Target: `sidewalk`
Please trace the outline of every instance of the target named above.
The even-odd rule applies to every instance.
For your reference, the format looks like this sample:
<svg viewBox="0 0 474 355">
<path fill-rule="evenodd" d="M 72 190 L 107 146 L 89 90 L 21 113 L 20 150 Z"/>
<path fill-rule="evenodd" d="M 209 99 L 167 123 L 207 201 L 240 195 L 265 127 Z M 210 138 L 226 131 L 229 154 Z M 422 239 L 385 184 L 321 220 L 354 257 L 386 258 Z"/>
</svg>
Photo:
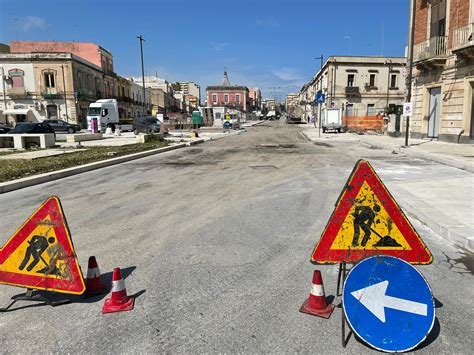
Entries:
<svg viewBox="0 0 474 355">
<path fill-rule="evenodd" d="M 404 138 L 394 138 L 387 136 L 367 134 L 361 135 L 348 133 L 338 134 L 322 134 L 320 138 L 318 129 L 311 127 L 303 127 L 303 134 L 312 141 L 336 144 L 341 143 L 357 143 L 377 148 L 396 152 L 401 156 L 424 159 L 460 169 L 456 175 L 449 170 L 441 174 L 435 179 L 428 179 L 398 182 L 390 182 L 390 188 L 397 197 L 397 201 L 405 212 L 412 215 L 448 241 L 474 252 L 474 173 L 474 146 L 469 144 L 458 144 L 433 141 L 409 139 L 409 148 L 404 147 Z"/>
</svg>

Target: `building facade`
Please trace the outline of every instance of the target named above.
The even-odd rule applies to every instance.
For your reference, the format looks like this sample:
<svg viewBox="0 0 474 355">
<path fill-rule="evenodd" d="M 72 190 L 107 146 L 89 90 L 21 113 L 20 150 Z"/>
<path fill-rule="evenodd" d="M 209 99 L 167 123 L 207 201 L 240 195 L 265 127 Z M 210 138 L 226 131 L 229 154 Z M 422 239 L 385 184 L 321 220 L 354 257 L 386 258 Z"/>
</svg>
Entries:
<svg viewBox="0 0 474 355">
<path fill-rule="evenodd" d="M 225 107 L 245 112 L 249 111 L 249 89 L 245 86 L 234 86 L 230 84 L 226 71 L 224 71 L 224 77 L 221 85 L 215 86 L 208 86 L 206 89 L 207 106 L 212 107 Z"/>
<path fill-rule="evenodd" d="M 249 105 L 251 110 L 260 110 L 262 107 L 262 98 L 260 89 L 258 87 L 254 87 L 249 89 Z"/>
<path fill-rule="evenodd" d="M 466 143 L 474 141 L 474 110 L 473 106 L 474 86 L 474 45 L 473 32 L 474 12 L 472 0 L 416 0 L 416 9 L 414 35 L 414 49 L 413 53 L 414 61 L 411 102 L 413 103 L 413 114 L 411 118 L 410 129 L 411 136 L 415 138 L 432 138 L 452 142 L 461 142 Z"/>
<path fill-rule="evenodd" d="M 0 106 L 0 110 L 3 117 L 3 122 L 14 124 L 25 121 L 40 122 L 46 119 L 62 119 L 69 122 L 78 124 L 85 128 L 87 111 L 89 104 L 97 100 L 105 90 L 105 85 L 103 79 L 103 73 L 101 68 L 70 53 L 6 53 L 0 55 L 0 70 L 3 82 L 0 87 L 2 100 Z"/>
<path fill-rule="evenodd" d="M 299 94 L 298 100 L 305 114 L 305 118 L 308 122 L 310 117 L 314 117 L 319 123 L 319 111 L 323 114 L 326 109 L 337 108 L 342 110 L 343 122 L 344 129 L 351 131 L 366 131 L 370 130 L 390 133 L 398 136 L 403 129 L 402 124 L 401 109 L 405 98 L 404 94 L 405 82 L 405 71 L 406 59 L 397 57 L 335 56 L 331 56 L 310 82 L 304 85 Z M 317 92 L 322 92 L 325 96 L 325 101 L 322 105 L 321 110 L 315 102 Z"/>
</svg>

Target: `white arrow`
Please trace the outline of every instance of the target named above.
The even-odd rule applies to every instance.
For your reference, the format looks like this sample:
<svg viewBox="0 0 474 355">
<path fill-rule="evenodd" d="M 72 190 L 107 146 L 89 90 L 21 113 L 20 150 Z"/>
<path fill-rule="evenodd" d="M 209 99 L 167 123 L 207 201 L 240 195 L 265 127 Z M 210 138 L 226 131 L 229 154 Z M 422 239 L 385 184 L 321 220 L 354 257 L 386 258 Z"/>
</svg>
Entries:
<svg viewBox="0 0 474 355">
<path fill-rule="evenodd" d="M 420 303 L 385 295 L 390 281 L 387 280 L 350 293 L 354 297 L 381 321 L 385 324 L 385 307 L 424 316 L 427 316 L 427 304 Z"/>
</svg>

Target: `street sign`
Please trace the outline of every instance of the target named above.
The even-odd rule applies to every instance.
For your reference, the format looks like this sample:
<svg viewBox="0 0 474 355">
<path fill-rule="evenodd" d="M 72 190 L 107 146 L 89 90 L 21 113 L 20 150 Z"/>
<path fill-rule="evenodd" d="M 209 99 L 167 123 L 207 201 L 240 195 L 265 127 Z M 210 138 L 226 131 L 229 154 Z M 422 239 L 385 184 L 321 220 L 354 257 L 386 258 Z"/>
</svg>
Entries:
<svg viewBox="0 0 474 355">
<path fill-rule="evenodd" d="M 412 103 L 410 102 L 403 104 L 403 115 L 408 117 L 412 116 Z"/>
<path fill-rule="evenodd" d="M 84 280 L 76 256 L 65 217 L 58 197 L 52 196 L 45 201 L 14 234 L 0 251 L 0 283 L 28 288 L 74 294 L 82 294 L 85 290 Z"/>
<path fill-rule="evenodd" d="M 325 94 L 319 91 L 318 93 L 317 91 L 316 98 L 316 102 L 319 103 L 324 103 L 325 101 Z"/>
<path fill-rule="evenodd" d="M 360 159 L 356 164 L 337 202 L 334 210 L 319 241 L 312 254 L 311 261 L 318 264 L 345 262 L 356 262 L 368 256 L 383 254 L 395 256 L 413 264 L 428 264 L 432 262 L 432 255 L 389 192 L 368 162 Z"/>
<path fill-rule="evenodd" d="M 343 307 L 346 318 L 353 331 L 365 342 L 379 350 L 390 352 L 403 352 L 415 348 L 426 338 L 433 326 L 435 318 L 435 313 L 432 293 L 428 284 L 420 272 L 408 263 L 398 258 L 386 256 L 373 256 L 362 261 L 352 268 L 346 279 L 343 290 Z"/>
</svg>

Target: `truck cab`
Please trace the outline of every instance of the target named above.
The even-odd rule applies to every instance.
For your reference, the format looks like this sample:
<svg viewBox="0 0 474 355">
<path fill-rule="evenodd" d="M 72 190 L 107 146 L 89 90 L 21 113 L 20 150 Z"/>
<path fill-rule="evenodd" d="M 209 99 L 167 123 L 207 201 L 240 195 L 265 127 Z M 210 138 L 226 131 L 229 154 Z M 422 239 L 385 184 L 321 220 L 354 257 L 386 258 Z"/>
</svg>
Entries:
<svg viewBox="0 0 474 355">
<path fill-rule="evenodd" d="M 97 128 L 98 132 L 104 132 L 109 126 L 114 132 L 116 127 L 119 123 L 119 117 L 117 101 L 114 99 L 102 99 L 90 104 L 87 116 L 87 129 L 93 132 L 93 121 L 97 119 Z"/>
</svg>

